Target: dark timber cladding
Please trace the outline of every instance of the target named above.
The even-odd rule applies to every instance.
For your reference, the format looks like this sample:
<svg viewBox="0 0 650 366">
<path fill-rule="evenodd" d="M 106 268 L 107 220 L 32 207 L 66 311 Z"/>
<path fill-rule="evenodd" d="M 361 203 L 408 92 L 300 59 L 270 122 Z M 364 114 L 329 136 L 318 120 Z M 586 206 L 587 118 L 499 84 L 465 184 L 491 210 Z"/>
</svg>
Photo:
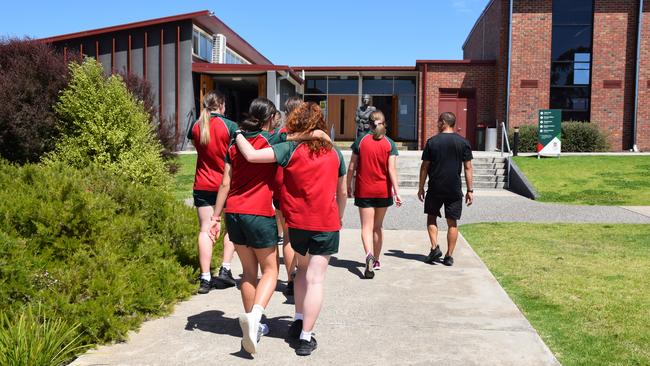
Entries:
<svg viewBox="0 0 650 366">
<path fill-rule="evenodd" d="M 114 73 L 131 72 L 145 79 L 150 83 L 152 92 L 159 107 L 159 117 L 173 124 L 177 137 L 182 136 L 195 116 L 192 80 L 192 49 L 191 41 L 193 24 L 190 18 L 176 21 L 158 23 L 141 27 L 120 29 L 108 32 L 83 32 L 69 36 L 53 37 L 51 42 L 58 48 L 63 50 L 66 58 L 69 51 L 96 58 L 103 66 L 106 74 Z"/>
</svg>

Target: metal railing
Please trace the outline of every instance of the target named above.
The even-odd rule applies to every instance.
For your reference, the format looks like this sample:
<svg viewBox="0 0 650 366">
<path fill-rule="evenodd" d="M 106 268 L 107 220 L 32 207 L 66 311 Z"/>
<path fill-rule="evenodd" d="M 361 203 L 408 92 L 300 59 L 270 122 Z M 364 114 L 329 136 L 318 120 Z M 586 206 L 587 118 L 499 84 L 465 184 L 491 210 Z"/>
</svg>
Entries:
<svg viewBox="0 0 650 366">
<path fill-rule="evenodd" d="M 503 157 L 506 146 L 507 148 L 507 169 L 506 188 L 509 188 L 510 175 L 510 171 L 511 163 L 512 153 L 509 142 L 508 136 L 508 132 L 506 128 L 505 122 L 501 122 L 502 137 L 501 144 L 501 156 Z"/>
</svg>

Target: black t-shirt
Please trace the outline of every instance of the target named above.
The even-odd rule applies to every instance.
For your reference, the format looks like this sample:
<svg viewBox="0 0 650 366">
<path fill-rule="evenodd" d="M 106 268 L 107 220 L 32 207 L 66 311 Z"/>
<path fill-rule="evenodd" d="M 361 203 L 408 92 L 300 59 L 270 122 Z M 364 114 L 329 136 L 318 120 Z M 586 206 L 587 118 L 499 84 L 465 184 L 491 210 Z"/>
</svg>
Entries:
<svg viewBox="0 0 650 366">
<path fill-rule="evenodd" d="M 437 197 L 452 198 L 462 198 L 461 173 L 463 162 L 468 161 L 473 159 L 471 148 L 469 143 L 466 139 L 455 133 L 441 133 L 428 139 L 422 155 L 422 160 L 431 161 L 428 172 L 429 186 L 428 193 Z"/>
</svg>

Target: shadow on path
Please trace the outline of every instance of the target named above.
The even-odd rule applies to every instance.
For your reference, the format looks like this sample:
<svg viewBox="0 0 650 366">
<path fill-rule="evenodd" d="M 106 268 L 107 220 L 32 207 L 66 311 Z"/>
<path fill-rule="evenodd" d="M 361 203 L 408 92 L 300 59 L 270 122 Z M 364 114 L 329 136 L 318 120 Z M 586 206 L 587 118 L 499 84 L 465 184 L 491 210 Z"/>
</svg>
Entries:
<svg viewBox="0 0 650 366">
<path fill-rule="evenodd" d="M 353 274 L 358 276 L 359 278 L 363 279 L 365 278 L 362 271 L 358 268 L 364 268 L 365 264 L 356 261 L 346 260 L 340 259 L 334 256 L 332 256 L 330 260 L 330 265 L 335 267 L 344 268 Z"/>
<path fill-rule="evenodd" d="M 407 253 L 401 250 L 390 249 L 388 252 L 384 253 L 385 256 L 389 256 L 394 257 L 421 262 L 424 262 L 426 255 L 411 253 Z M 429 263 L 436 265 L 434 264 L 442 263 L 442 258 L 438 258 L 434 263 Z"/>
</svg>

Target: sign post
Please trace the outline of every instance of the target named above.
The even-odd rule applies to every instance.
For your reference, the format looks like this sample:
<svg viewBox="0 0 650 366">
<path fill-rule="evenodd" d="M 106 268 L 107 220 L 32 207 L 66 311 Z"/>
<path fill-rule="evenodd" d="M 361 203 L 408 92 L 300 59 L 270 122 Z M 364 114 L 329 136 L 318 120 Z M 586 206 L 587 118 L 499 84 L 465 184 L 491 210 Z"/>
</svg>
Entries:
<svg viewBox="0 0 650 366">
<path fill-rule="evenodd" d="M 543 109 L 539 111 L 538 138 L 538 146 L 537 150 L 539 159 L 542 156 L 554 156 L 559 157 L 561 152 L 561 110 L 555 109 Z"/>
</svg>

